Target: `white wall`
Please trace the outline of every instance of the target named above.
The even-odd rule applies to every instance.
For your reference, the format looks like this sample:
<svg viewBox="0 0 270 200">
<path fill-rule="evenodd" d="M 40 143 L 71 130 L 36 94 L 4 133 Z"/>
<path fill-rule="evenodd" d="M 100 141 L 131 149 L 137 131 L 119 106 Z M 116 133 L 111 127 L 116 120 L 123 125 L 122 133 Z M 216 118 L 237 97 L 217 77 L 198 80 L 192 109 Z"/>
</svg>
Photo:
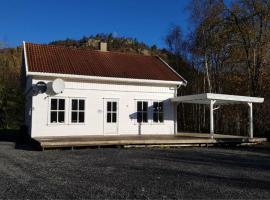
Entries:
<svg viewBox="0 0 270 200">
<path fill-rule="evenodd" d="M 63 97 L 67 99 L 66 101 L 65 124 L 49 124 L 49 101 L 52 96 L 48 96 L 47 94 L 41 94 L 33 96 L 32 103 L 32 137 L 53 136 L 59 136 L 94 135 L 103 135 L 103 125 L 104 121 L 103 104 L 104 98 L 118 98 L 119 104 L 118 119 L 118 134 L 121 135 L 132 134 L 137 135 L 139 132 L 138 128 L 139 126 L 136 121 L 136 100 L 140 99 L 149 101 L 149 106 L 151 106 L 153 100 L 164 101 L 164 123 L 156 124 L 152 122 L 152 110 L 149 108 L 149 122 L 146 124 L 142 124 L 141 131 L 142 134 L 174 134 L 174 119 L 173 104 L 167 99 L 174 97 L 174 88 L 157 86 L 129 85 L 108 83 L 74 82 L 65 80 L 66 90 L 61 94 L 56 95 L 52 97 Z M 70 111 L 69 98 L 73 97 L 80 98 L 85 98 L 86 100 L 85 124 L 73 124 L 69 123 L 70 117 Z M 34 79 L 33 77 L 33 84 L 39 81 L 49 82 L 48 80 Z"/>
</svg>

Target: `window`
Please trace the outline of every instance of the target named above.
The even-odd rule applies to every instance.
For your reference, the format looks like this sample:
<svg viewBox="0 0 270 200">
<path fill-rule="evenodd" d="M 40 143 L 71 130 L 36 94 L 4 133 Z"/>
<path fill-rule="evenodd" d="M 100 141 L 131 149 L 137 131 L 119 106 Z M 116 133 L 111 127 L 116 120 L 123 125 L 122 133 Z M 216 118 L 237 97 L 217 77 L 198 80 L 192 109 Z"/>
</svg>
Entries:
<svg viewBox="0 0 270 200">
<path fill-rule="evenodd" d="M 159 102 L 155 101 L 154 103 L 153 101 L 153 122 L 158 123 L 158 122 L 162 123 L 164 121 L 163 114 L 163 102 Z"/>
<path fill-rule="evenodd" d="M 116 123 L 117 121 L 117 102 L 115 101 L 108 101 L 107 104 L 107 123 Z"/>
<path fill-rule="evenodd" d="M 148 122 L 148 102 L 146 101 L 137 101 L 137 121 L 138 123 L 145 122 L 145 123 Z"/>
<path fill-rule="evenodd" d="M 153 122 L 158 123 L 162 123 L 164 121 L 163 114 L 163 102 L 153 102 Z"/>
<path fill-rule="evenodd" d="M 71 123 L 84 123 L 85 121 L 85 100 L 81 99 L 72 99 L 71 102 Z"/>
<path fill-rule="evenodd" d="M 64 123 L 65 121 L 65 99 L 51 99 L 50 114 L 50 122 L 53 123 Z"/>
</svg>

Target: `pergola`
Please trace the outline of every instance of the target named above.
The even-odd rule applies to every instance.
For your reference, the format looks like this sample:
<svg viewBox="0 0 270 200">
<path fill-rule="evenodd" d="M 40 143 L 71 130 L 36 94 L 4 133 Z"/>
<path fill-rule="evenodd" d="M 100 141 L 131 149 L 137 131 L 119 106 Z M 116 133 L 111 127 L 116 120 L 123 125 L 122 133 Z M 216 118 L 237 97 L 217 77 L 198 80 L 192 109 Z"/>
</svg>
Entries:
<svg viewBox="0 0 270 200">
<path fill-rule="evenodd" d="M 211 106 L 210 107 L 210 135 L 212 139 L 214 136 L 214 111 L 219 108 L 220 105 L 237 104 L 247 104 L 249 107 L 249 137 L 253 139 L 253 103 L 262 103 L 264 102 L 264 98 L 254 97 L 243 96 L 233 95 L 220 94 L 208 93 L 204 93 L 202 94 L 190 95 L 171 98 L 171 101 L 176 103 L 176 108 L 179 103 L 203 104 Z M 177 113 L 176 111 L 175 118 L 175 133 L 177 133 Z M 213 106 L 217 105 L 217 107 Z"/>
</svg>

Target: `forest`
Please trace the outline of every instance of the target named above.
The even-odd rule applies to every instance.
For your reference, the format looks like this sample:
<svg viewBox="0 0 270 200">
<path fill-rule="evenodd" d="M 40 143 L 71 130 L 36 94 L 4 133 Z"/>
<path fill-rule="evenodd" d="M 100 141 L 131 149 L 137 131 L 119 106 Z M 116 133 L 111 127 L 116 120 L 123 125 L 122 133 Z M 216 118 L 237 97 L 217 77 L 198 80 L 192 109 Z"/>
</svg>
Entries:
<svg viewBox="0 0 270 200">
<path fill-rule="evenodd" d="M 49 44 L 80 48 L 98 49 L 99 41 L 107 41 L 109 50 L 148 55 L 157 55 L 165 60 L 181 75 L 188 81 L 188 86 L 179 88 L 178 95 L 205 93 L 205 92 L 252 96 L 265 98 L 265 103 L 254 106 L 254 135 L 269 137 L 270 127 L 270 65 L 270 50 L 270 0 L 236 0 L 229 4 L 221 0 L 192 0 L 187 9 L 190 15 L 189 20 L 190 28 L 188 33 L 183 33 L 180 25 L 173 25 L 164 35 L 166 48 L 159 48 L 155 45 L 150 46 L 133 38 L 125 37 L 115 37 L 111 34 L 101 34 L 86 36 L 78 40 L 68 39 L 53 41 Z M 0 42 L 0 129 L 17 129 L 23 124 L 24 112 L 24 97 L 21 85 L 20 71 L 22 58 L 22 45 L 15 48 L 9 48 Z M 215 125 L 217 133 L 248 135 L 248 105 L 242 105 L 229 105 L 223 106 L 215 112 Z M 209 106 L 180 104 L 178 110 L 178 131 L 209 132 Z"/>
</svg>

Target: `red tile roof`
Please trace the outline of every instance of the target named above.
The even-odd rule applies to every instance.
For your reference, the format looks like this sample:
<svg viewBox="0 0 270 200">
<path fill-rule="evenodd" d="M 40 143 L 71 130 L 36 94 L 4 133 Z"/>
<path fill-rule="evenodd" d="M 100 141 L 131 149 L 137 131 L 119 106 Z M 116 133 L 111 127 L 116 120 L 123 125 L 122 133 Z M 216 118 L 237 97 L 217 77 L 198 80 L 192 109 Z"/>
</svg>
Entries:
<svg viewBox="0 0 270 200">
<path fill-rule="evenodd" d="M 57 73 L 66 74 L 91 76 L 110 77 L 124 78 L 145 79 L 155 80 L 176 81 L 182 81 L 183 79 L 173 71 L 157 57 L 114 52 L 106 52 L 84 49 L 72 48 L 50 45 L 44 45 L 28 43 L 25 44 L 27 55 L 28 71 L 31 72 Z"/>
</svg>

